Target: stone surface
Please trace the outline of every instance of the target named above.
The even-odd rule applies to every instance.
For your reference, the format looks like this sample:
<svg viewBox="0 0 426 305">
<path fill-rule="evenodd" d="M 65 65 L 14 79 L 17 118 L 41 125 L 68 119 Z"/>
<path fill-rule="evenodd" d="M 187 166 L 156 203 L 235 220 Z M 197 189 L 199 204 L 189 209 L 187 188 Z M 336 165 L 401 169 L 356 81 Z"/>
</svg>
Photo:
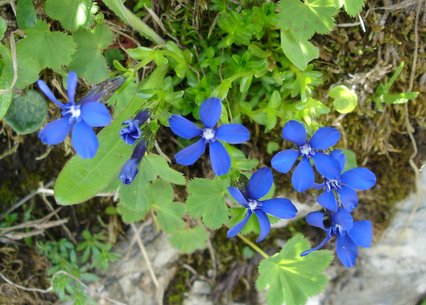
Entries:
<svg viewBox="0 0 426 305">
<path fill-rule="evenodd" d="M 98 304 L 110 304 L 98 296 L 106 296 L 128 305 L 158 305 L 162 304 L 164 292 L 177 270 L 174 264 L 178 259 L 179 255 L 176 249 L 173 248 L 164 234 L 157 233 L 153 225 L 146 225 L 140 235 L 158 281 L 159 287 L 160 288 L 156 289 L 140 249 L 137 243 L 130 244 L 134 235 L 133 230 L 129 230 L 127 241 L 122 241 L 114 250 L 122 255 L 122 259 L 111 267 L 108 271 L 108 273 L 101 276 L 102 280 L 98 281 L 95 286 L 90 287 L 99 294 L 95 297 Z"/>
<path fill-rule="evenodd" d="M 356 305 L 360 304 L 369 305 L 416 305 L 426 293 L 426 187 L 426 170 L 422 170 L 420 177 L 420 186 L 417 196 L 413 194 L 405 200 L 397 204 L 397 211 L 391 223 L 379 240 L 369 249 L 361 249 L 356 268 L 348 270 L 335 281 L 335 285 L 331 286 L 322 304 L 331 305 Z M 418 205 L 416 212 L 412 213 L 417 201 Z"/>
</svg>

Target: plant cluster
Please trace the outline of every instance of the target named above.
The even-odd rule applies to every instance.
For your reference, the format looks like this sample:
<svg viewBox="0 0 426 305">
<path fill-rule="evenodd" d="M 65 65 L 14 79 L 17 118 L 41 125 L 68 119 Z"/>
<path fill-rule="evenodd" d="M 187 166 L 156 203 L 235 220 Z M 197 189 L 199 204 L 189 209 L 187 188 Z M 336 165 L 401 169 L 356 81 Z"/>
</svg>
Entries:
<svg viewBox="0 0 426 305">
<path fill-rule="evenodd" d="M 64 76 L 68 70 L 66 102 L 61 102 L 43 80 L 37 80 L 38 87 L 61 111 L 61 118 L 48 123 L 39 133 L 40 140 L 49 146 L 63 142 L 70 131 L 72 145 L 77 154 L 63 168 L 55 183 L 55 197 L 58 203 L 68 205 L 81 203 L 101 192 L 118 191 L 119 202 L 117 210 L 125 223 L 139 222 L 149 217 L 169 236 L 172 244 L 186 254 L 206 247 L 209 231 L 229 226 L 228 237 L 254 232 L 259 235 L 258 243 L 269 234 L 271 222 L 295 217 L 297 210 L 288 198 L 274 198 L 272 169 L 263 166 L 252 174 L 260 162 L 244 155 L 251 134 L 246 126 L 261 125 L 265 134 L 283 124 L 282 138 L 293 143 L 296 148 L 276 152 L 270 166 L 280 173 L 287 173 L 297 164 L 292 175 L 292 187 L 299 192 L 315 189 L 322 191 L 317 200 L 324 210 L 307 215 L 307 222 L 326 231 L 326 239 L 310 251 L 307 240 L 296 234 L 279 252 L 271 257 L 249 241 L 251 246 L 264 257 L 259 267 L 258 289 L 269 289 L 268 304 L 304 304 L 308 297 L 318 293 L 325 287 L 327 279 L 323 272 L 333 259 L 329 251 L 319 250 L 332 236 L 337 236 L 337 255 L 345 267 L 354 266 L 359 246 L 369 247 L 372 239 L 372 224 L 366 220 L 355 222 L 350 213 L 359 205 L 356 190 L 367 190 L 375 184 L 375 175 L 368 169 L 351 165 L 345 160 L 345 151 L 331 148 L 340 140 L 340 133 L 334 127 L 321 127 L 321 116 L 330 113 L 331 108 L 315 96 L 314 89 L 322 83 L 322 74 L 308 63 L 319 56 L 319 50 L 310 40 L 314 34 L 327 34 L 333 29 L 335 16 L 342 6 L 350 16 L 356 16 L 362 8 L 363 0 L 290 0 L 275 2 L 214 0 L 206 12 L 215 16 L 215 23 L 195 27 L 190 10 L 176 11 L 164 19 L 172 39 L 165 41 L 136 16 L 147 1 L 139 1 L 132 11 L 119 1 L 103 0 L 104 4 L 121 19 L 155 45 L 150 47 L 138 45 L 126 49 L 128 59 L 124 64 L 121 53 L 107 53 L 114 36 L 95 2 L 88 0 L 45 1 L 44 11 L 51 21 L 39 19 L 31 2 L 20 0 L 18 25 L 26 35 L 16 44 L 17 79 L 13 79 L 14 65 L 10 50 L 1 44 L 0 53 L 2 60 L 0 85 L 23 89 L 38 79 L 41 70 L 48 68 Z M 39 95 L 34 89 L 12 99 L 12 90 L 6 90 L 0 101 L 0 115 L 18 132 L 24 133 L 38 130 L 45 120 L 47 109 L 42 97 L 39 109 L 20 112 L 13 111 L 14 107 L 28 103 L 28 96 Z M 160 148 L 164 142 L 159 139 L 159 130 L 164 125 L 182 139 L 176 140 L 179 146 L 186 146 L 175 155 L 176 164 L 190 166 L 200 159 L 207 148 L 215 178 L 198 177 L 190 180 L 169 165 L 168 158 Z M 352 112 L 357 105 L 356 94 L 341 84 L 328 90 L 334 109 L 340 113 Z M 98 255 L 104 249 L 95 243 L 83 249 L 82 263 L 109 262 Z M 104 82 L 94 88 L 81 99 L 76 99 L 77 74 L 90 83 Z M 175 196 L 174 185 L 187 186 L 187 199 Z M 273 141 L 268 144 L 270 154 L 279 150 L 280 145 Z M 125 77 L 104 81 L 109 75 L 109 68 L 114 68 L 114 74 Z M 64 31 L 52 31 L 52 23 L 62 27 Z M 64 251 L 77 254 L 63 245 L 56 252 Z M 92 128 L 103 127 L 97 135 Z M 37 113 L 35 122 L 27 118 Z M 230 202 L 227 197 L 235 199 L 236 204 Z M 61 291 L 69 290 L 65 284 Z"/>
</svg>

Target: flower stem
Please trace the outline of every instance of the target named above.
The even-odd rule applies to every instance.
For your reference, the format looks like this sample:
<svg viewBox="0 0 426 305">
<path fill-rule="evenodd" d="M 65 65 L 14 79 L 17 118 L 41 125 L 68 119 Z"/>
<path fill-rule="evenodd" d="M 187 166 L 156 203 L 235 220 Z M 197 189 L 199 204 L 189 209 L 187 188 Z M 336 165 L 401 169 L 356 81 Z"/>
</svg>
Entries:
<svg viewBox="0 0 426 305">
<path fill-rule="evenodd" d="M 237 236 L 248 245 L 257 252 L 263 257 L 265 258 L 269 258 L 270 256 L 251 241 L 242 235 L 240 234 L 237 235 Z"/>
</svg>

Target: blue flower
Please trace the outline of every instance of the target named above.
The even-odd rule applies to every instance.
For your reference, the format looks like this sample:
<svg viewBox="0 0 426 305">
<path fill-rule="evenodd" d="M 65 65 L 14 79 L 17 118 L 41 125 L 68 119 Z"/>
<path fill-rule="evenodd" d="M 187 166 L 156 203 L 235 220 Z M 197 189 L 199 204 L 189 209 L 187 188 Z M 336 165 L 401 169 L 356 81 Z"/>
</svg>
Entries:
<svg viewBox="0 0 426 305">
<path fill-rule="evenodd" d="M 212 168 L 216 175 L 224 175 L 230 170 L 231 164 L 231 160 L 229 155 L 222 143 L 218 140 L 233 144 L 238 144 L 247 141 L 250 137 L 250 133 L 247 128 L 240 124 L 227 124 L 216 127 L 222 111 L 222 105 L 220 99 L 213 97 L 204 101 L 200 108 L 200 118 L 203 125 L 202 129 L 190 121 L 178 115 L 172 115 L 169 119 L 169 123 L 170 127 L 175 134 L 186 139 L 191 139 L 195 137 L 201 137 L 198 141 L 178 152 L 175 157 L 177 163 L 183 165 L 191 165 L 197 161 L 205 151 L 207 145 L 209 145 L 209 151 Z"/>
<path fill-rule="evenodd" d="M 295 190 L 299 192 L 303 192 L 312 186 L 314 182 L 314 172 L 310 160 L 312 160 L 317 171 L 323 176 L 330 179 L 335 179 L 340 175 L 338 162 L 330 156 L 320 152 L 329 148 L 338 142 L 340 138 L 340 133 L 336 128 L 330 127 L 321 127 L 314 133 L 310 140 L 307 140 L 306 130 L 302 124 L 291 119 L 283 128 L 282 135 L 283 138 L 296 144 L 298 148 L 297 150 L 290 149 L 279 152 L 272 158 L 271 163 L 273 168 L 280 172 L 285 173 L 291 170 L 297 159 L 302 156 L 301 160 L 294 170 L 292 177 L 292 183 Z"/>
<path fill-rule="evenodd" d="M 43 80 L 38 80 L 37 85 L 44 94 L 61 109 L 62 118 L 49 123 L 40 131 L 38 136 L 44 144 L 53 145 L 63 142 L 72 128 L 72 137 L 71 135 L 72 144 L 78 155 L 83 158 L 91 158 L 95 156 L 99 145 L 96 135 L 92 128 L 95 127 L 101 127 L 109 125 L 111 121 L 111 116 L 105 105 L 99 102 L 100 95 L 91 96 L 92 98 L 88 97 L 80 102 L 75 102 L 74 98 L 78 79 L 75 72 L 70 71 L 68 75 L 68 88 L 67 93 L 69 101 L 65 104 L 61 103 L 54 95 Z"/>
<path fill-rule="evenodd" d="M 128 125 L 120 130 L 120 135 L 121 137 L 127 144 L 132 145 L 134 144 L 136 140 L 140 138 L 142 134 L 142 132 L 139 127 L 145 123 L 148 119 L 150 115 L 149 111 L 146 109 L 141 111 L 136 115 L 134 119 L 123 122 L 122 125 Z"/>
<path fill-rule="evenodd" d="M 272 186 L 273 180 L 272 171 L 268 168 L 264 167 L 255 172 L 251 177 L 246 188 L 241 192 L 238 188 L 230 186 L 228 189 L 230 193 L 238 203 L 248 210 L 244 219 L 229 230 L 227 235 L 231 238 L 237 235 L 245 225 L 253 213 L 255 214 L 258 220 L 260 228 L 260 235 L 256 242 L 262 241 L 268 234 L 270 230 L 270 222 L 266 214 L 266 213 L 282 219 L 286 219 L 293 218 L 297 212 L 296 208 L 289 199 L 283 198 L 274 198 L 266 200 L 258 200 L 266 195 Z"/>
<path fill-rule="evenodd" d="M 147 149 L 147 143 L 143 140 L 141 140 L 135 147 L 135 148 L 130 159 L 126 161 L 120 172 L 119 177 L 122 182 L 123 183 L 127 185 L 132 183 L 138 173 L 138 168 L 139 164 L 143 158 Z"/>
<path fill-rule="evenodd" d="M 321 206 L 331 211 L 336 212 L 340 206 L 350 212 L 358 206 L 358 198 L 356 190 L 367 190 L 374 186 L 376 182 L 376 177 L 373 172 L 366 168 L 360 167 L 350 169 L 343 173 L 342 173 L 346 162 L 345 157 L 341 150 L 335 150 L 331 152 L 331 156 L 339 162 L 339 175 L 334 179 L 324 178 L 324 183 L 318 185 L 325 191 L 319 195 L 317 199 Z"/>
<path fill-rule="evenodd" d="M 372 226 L 371 222 L 367 220 L 357 221 L 354 222 L 351 213 L 340 207 L 336 213 L 330 213 L 329 215 L 331 223 L 329 227 L 324 225 L 324 214 L 318 211 L 309 213 L 306 218 L 308 224 L 322 229 L 326 232 L 326 236 L 320 244 L 313 248 L 302 253 L 301 256 L 304 256 L 323 247 L 333 236 L 337 236 L 336 252 L 339 259 L 344 266 L 349 268 L 354 266 L 355 264 L 358 253 L 358 246 L 367 248 L 371 246 L 372 240 Z"/>
</svg>

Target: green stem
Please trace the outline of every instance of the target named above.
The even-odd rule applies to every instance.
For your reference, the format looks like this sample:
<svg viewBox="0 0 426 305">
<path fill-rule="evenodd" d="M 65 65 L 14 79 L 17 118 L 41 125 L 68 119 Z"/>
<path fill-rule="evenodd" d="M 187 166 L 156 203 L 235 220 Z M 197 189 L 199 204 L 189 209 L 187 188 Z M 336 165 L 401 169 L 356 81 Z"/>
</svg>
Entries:
<svg viewBox="0 0 426 305">
<path fill-rule="evenodd" d="M 261 249 L 255 244 L 251 241 L 242 235 L 240 234 L 237 235 L 237 236 L 248 245 L 257 252 L 263 257 L 266 258 L 264 259 L 271 257 L 268 254 Z"/>
<path fill-rule="evenodd" d="M 107 6 L 112 11 L 127 24 L 137 30 L 140 34 L 153 42 L 158 45 L 161 44 L 165 44 L 165 41 L 150 27 L 128 9 L 124 5 L 121 1 L 115 0 L 105 0 L 103 1 Z"/>
</svg>

